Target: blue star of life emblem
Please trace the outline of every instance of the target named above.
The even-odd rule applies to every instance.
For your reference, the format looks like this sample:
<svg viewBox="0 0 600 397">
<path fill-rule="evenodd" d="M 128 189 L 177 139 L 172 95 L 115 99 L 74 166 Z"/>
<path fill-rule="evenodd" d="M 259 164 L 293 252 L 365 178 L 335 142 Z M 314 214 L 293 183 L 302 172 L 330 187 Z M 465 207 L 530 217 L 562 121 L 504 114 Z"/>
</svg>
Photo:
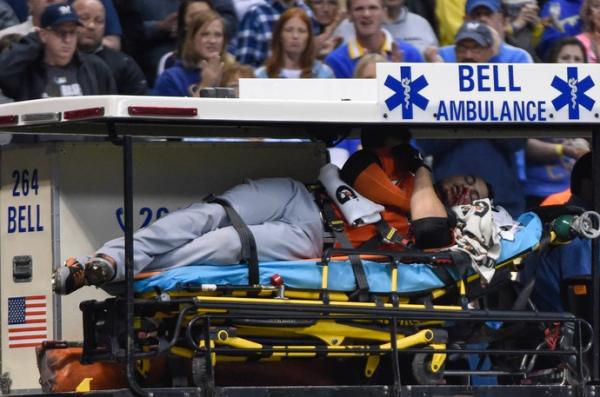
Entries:
<svg viewBox="0 0 600 397">
<path fill-rule="evenodd" d="M 584 93 L 595 85 L 592 79 L 589 75 L 579 82 L 577 67 L 567 67 L 567 80 L 565 81 L 556 75 L 550 85 L 561 93 L 551 101 L 557 111 L 561 109 L 565 106 L 568 106 L 568 115 L 570 120 L 575 120 L 580 119 L 579 106 L 582 106 L 590 112 L 593 108 L 595 101 Z"/>
<path fill-rule="evenodd" d="M 426 110 L 429 100 L 418 93 L 429 84 L 423 74 L 413 81 L 410 66 L 400 66 L 400 81 L 390 75 L 387 76 L 384 85 L 395 92 L 385 102 L 389 110 L 392 111 L 402 104 L 402 115 L 403 119 L 413 119 L 413 104 L 422 110 Z"/>
</svg>

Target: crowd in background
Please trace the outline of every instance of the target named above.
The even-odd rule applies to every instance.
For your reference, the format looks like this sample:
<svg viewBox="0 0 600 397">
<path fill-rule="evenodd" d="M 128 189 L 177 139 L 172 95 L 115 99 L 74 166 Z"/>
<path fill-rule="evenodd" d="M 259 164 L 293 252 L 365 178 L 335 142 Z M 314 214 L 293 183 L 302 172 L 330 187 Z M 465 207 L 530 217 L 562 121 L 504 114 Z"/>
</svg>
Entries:
<svg viewBox="0 0 600 397">
<path fill-rule="evenodd" d="M 75 0 L 67 2 L 48 0 L 0 0 L 0 88 L 3 102 L 61 96 L 114 94 L 200 97 L 210 87 L 237 87 L 239 78 L 373 78 L 377 62 L 483 62 L 498 63 L 569 62 L 597 62 L 600 49 L 600 0 Z M 433 157 L 436 179 L 476 171 L 494 187 L 496 201 L 514 214 L 539 203 L 548 195 L 568 188 L 570 171 L 574 161 L 590 149 L 585 139 L 471 139 L 435 141 L 420 140 L 414 143 L 426 154 Z"/>
</svg>

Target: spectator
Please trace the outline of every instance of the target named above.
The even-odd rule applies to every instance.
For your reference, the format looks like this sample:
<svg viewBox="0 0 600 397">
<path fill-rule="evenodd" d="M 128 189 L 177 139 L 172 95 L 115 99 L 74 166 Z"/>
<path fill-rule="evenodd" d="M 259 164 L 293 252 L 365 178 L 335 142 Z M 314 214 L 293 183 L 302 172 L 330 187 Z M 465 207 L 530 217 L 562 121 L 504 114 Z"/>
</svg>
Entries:
<svg viewBox="0 0 600 397">
<path fill-rule="evenodd" d="M 123 31 L 121 42 L 121 50 L 132 57 L 137 60 L 142 58 L 140 54 L 144 52 L 145 48 L 139 44 L 144 42 L 144 34 L 143 21 L 141 16 L 137 10 L 135 1 L 131 0 L 112 0 L 117 11 L 118 15 Z"/>
<path fill-rule="evenodd" d="M 563 312 L 565 309 L 561 300 L 560 287 L 562 280 L 578 276 L 589 276 L 591 272 L 592 251 L 590 239 L 577 237 L 568 244 L 560 245 L 556 247 L 531 254 L 525 260 L 523 277 L 525 282 L 535 278 L 535 285 L 532 298 L 538 310 Z M 588 210 L 593 208 L 592 201 L 593 197 L 592 152 L 583 156 L 575 163 L 571 176 L 571 188 L 572 196 L 566 204 L 580 207 Z"/>
<path fill-rule="evenodd" d="M 532 57 L 524 50 L 504 43 L 505 33 L 505 23 L 500 0 L 468 0 L 465 7 L 466 14 L 465 21 L 477 21 L 482 22 L 493 28 L 500 37 L 499 47 L 495 55 L 487 61 L 491 63 L 533 63 Z M 445 62 L 457 62 L 456 53 L 454 46 L 447 46 L 439 49 L 438 54 Z M 428 49 L 426 57 L 428 60 L 432 60 L 432 51 Z"/>
<path fill-rule="evenodd" d="M 436 1 L 435 8 L 435 15 L 438 27 L 438 35 L 441 47 L 442 46 L 453 44 L 456 33 L 464 21 L 466 0 L 445 0 L 441 1 Z"/>
<path fill-rule="evenodd" d="M 431 26 L 427 20 L 421 16 L 409 11 L 405 4 L 405 0 L 384 0 L 386 15 L 382 28 L 389 32 L 394 39 L 399 39 L 412 45 L 422 52 L 428 47 L 433 46 L 438 46 L 438 40 Z M 335 34 L 343 37 L 346 42 L 356 35 L 353 24 L 346 18 L 339 26 Z"/>
<path fill-rule="evenodd" d="M 423 58 L 419 52 L 414 46 L 399 39 L 394 39 L 382 26 L 385 16 L 385 8 L 382 0 L 348 0 L 349 19 L 353 23 L 356 34 L 349 41 L 330 53 L 324 61 L 332 68 L 337 78 L 349 78 L 353 75 L 355 66 L 363 55 L 367 53 L 379 53 L 394 62 L 422 62 Z"/>
<path fill-rule="evenodd" d="M 226 37 L 225 30 L 225 21 L 217 14 L 211 11 L 197 16 L 187 33 L 182 52 L 182 59 L 174 66 L 166 70 L 157 80 L 153 95 L 172 96 L 199 96 L 201 88 L 220 86 L 224 65 L 232 62 L 225 50 Z"/>
<path fill-rule="evenodd" d="M 425 18 L 429 24 L 433 29 L 437 40 L 439 30 L 438 29 L 435 13 L 436 3 L 439 1 L 433 0 L 406 0 L 406 5 L 409 11 Z"/>
<path fill-rule="evenodd" d="M 25 22 L 28 17 L 28 10 L 27 1 L 25 0 L 3 0 L 9 5 L 10 5 L 17 17 L 20 23 L 21 22 Z"/>
<path fill-rule="evenodd" d="M 24 22 L 20 24 L 12 26 L 6 29 L 0 30 L 0 38 L 7 35 L 12 34 L 17 34 L 21 36 L 24 36 L 36 30 L 34 29 L 40 26 L 40 19 L 41 15 L 48 4 L 52 4 L 55 0 L 28 0 L 27 2 L 29 10 L 29 15 L 28 19 Z"/>
<path fill-rule="evenodd" d="M 177 31 L 177 11 L 179 6 L 180 0 L 132 0 L 135 12 L 139 14 L 143 22 L 143 43 L 136 43 L 143 46 L 144 51 L 137 52 L 138 57 L 137 62 L 142 68 L 151 87 L 156 77 L 156 69 L 162 56 L 175 48 Z"/>
<path fill-rule="evenodd" d="M 535 51 L 535 46 L 543 31 L 544 27 L 539 16 L 539 8 L 536 0 L 502 0 L 506 17 L 506 41 L 515 46 L 526 50 L 535 60 L 539 60 Z"/>
<path fill-rule="evenodd" d="M 336 29 L 345 17 L 345 12 L 342 11 L 338 0 L 311 0 L 306 2 L 311 8 L 314 14 L 315 20 L 319 26 L 319 30 L 322 32 L 321 37 L 322 41 L 319 45 L 317 57 L 321 59 L 325 58 L 328 54 L 343 42 L 343 38 L 340 36 L 335 34 Z"/>
<path fill-rule="evenodd" d="M 14 11 L 9 4 L 7 4 L 4 0 L 0 0 L 0 29 L 5 29 L 12 26 L 19 24 L 19 20 L 16 15 Z"/>
<path fill-rule="evenodd" d="M 104 7 L 106 16 L 105 19 L 105 29 L 104 36 L 102 40 L 102 44 L 107 47 L 117 50 L 117 51 L 121 49 L 121 37 L 123 33 L 118 14 L 112 0 L 101 0 Z"/>
<path fill-rule="evenodd" d="M 178 25 L 179 17 L 178 15 L 182 0 L 133 0 L 135 9 L 143 21 L 145 51 L 138 53 L 139 58 L 138 62 L 142 67 L 150 83 L 153 84 L 156 76 L 157 66 L 164 55 L 176 48 L 178 31 L 179 26 L 184 26 L 184 24 Z M 237 26 L 237 19 L 232 0 L 214 0 L 211 4 L 215 11 L 219 13 L 226 22 L 226 34 L 234 34 Z"/>
<path fill-rule="evenodd" d="M 458 140 L 454 139 L 440 140 L 425 140 L 418 140 L 418 146 L 428 155 L 432 155 L 434 162 L 434 180 L 439 180 L 456 175 L 466 175 L 475 174 L 489 183 L 495 193 L 495 204 L 502 206 L 514 216 L 519 215 L 525 208 L 525 201 L 521 184 L 519 178 L 515 156 L 516 152 L 524 148 L 525 144 L 525 139 L 478 139 Z M 484 63 L 490 62 L 494 55 L 494 41 L 493 30 L 487 25 L 481 22 L 471 21 L 463 24 L 455 39 L 456 44 L 453 48 L 455 61 L 460 62 Z"/>
<path fill-rule="evenodd" d="M 334 78 L 333 72 L 329 67 L 320 61 L 315 59 L 316 54 L 313 31 L 309 17 L 301 8 L 293 7 L 285 11 L 275 25 L 271 45 L 271 54 L 264 66 L 256 70 L 256 78 L 272 78 L 276 77 L 289 78 Z"/>
<path fill-rule="evenodd" d="M 10 49 L 0 55 L 0 88 L 5 95 L 17 101 L 59 96 L 99 95 L 116 93 L 115 83 L 108 68 L 103 61 L 94 56 L 77 52 L 77 35 L 76 28 L 80 23 L 77 15 L 67 3 L 56 3 L 48 6 L 41 15 L 39 32 L 31 33 Z"/>
<path fill-rule="evenodd" d="M 81 26 L 78 27 L 78 49 L 83 52 L 96 55 L 104 61 L 111 71 L 116 84 L 118 93 L 122 95 L 147 95 L 147 86 L 145 78 L 140 68 L 134 60 L 128 56 L 103 44 L 102 39 L 104 37 L 105 23 L 105 10 L 101 0 L 75 0 L 72 4 L 75 11 L 80 17 Z"/>
<path fill-rule="evenodd" d="M 598 63 L 599 59 L 600 41 L 600 0 L 584 0 L 581 10 L 581 20 L 583 24 L 583 32 L 575 37 L 583 44 L 586 50 L 587 58 L 589 63 Z"/>
<path fill-rule="evenodd" d="M 571 170 L 575 161 L 590 150 L 589 144 L 585 139 L 579 138 L 555 138 L 535 139 L 531 138 L 527 140 L 526 155 L 526 178 L 524 186 L 528 209 L 538 206 L 547 196 L 567 190 L 569 186 Z M 585 49 L 582 44 L 574 37 L 559 40 L 553 49 L 547 63 L 583 63 L 587 60 Z"/>
<path fill-rule="evenodd" d="M 298 7 L 303 8 L 312 20 L 313 16 L 312 12 L 308 6 L 301 0 L 266 0 L 253 6 L 246 12 L 240 24 L 237 36 L 233 46 L 235 50 L 235 54 L 237 59 L 240 63 L 249 65 L 253 67 L 260 67 L 267 60 L 269 46 L 272 39 L 272 32 L 275 23 L 286 9 L 293 7 Z M 316 32 L 321 33 L 317 29 Z"/>
<path fill-rule="evenodd" d="M 584 0 L 549 0 L 543 5 L 540 16 L 545 26 L 545 28 L 537 48 L 538 55 L 542 59 L 547 59 L 550 50 L 556 41 L 561 38 L 578 35 L 582 30 L 582 22 L 580 18 L 580 11 Z"/>
<path fill-rule="evenodd" d="M 376 63 L 385 63 L 389 61 L 386 58 L 380 54 L 364 54 L 356 65 L 353 76 L 353 78 L 369 78 L 373 79 L 376 78 Z"/>
<path fill-rule="evenodd" d="M 24 36 L 35 31 L 40 25 L 40 17 L 47 5 L 57 3 L 57 0 L 27 0 L 30 14 L 28 19 L 22 23 L 0 31 L 0 38 L 9 34 L 17 34 Z M 111 0 L 101 0 L 107 12 L 105 35 L 103 38 L 103 44 L 112 48 L 120 49 L 120 38 L 122 31 L 117 13 Z"/>
<path fill-rule="evenodd" d="M 197 15 L 213 10 L 214 11 L 211 0 L 185 0 L 181 2 L 178 12 L 177 23 L 177 42 L 175 51 L 171 51 L 167 53 L 160 59 L 157 70 L 157 75 L 160 75 L 166 69 L 175 65 L 176 61 L 181 58 L 181 53 L 184 41 L 185 38 L 190 25 Z"/>
</svg>

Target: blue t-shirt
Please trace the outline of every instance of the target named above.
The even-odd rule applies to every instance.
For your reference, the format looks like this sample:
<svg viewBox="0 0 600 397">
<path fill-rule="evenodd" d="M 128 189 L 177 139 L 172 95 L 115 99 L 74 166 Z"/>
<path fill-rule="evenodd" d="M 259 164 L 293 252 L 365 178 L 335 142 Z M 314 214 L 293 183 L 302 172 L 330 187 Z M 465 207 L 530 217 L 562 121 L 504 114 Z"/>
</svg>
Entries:
<svg viewBox="0 0 600 397">
<path fill-rule="evenodd" d="M 165 70 L 157 79 L 152 94 L 158 96 L 180 96 L 185 97 L 190 96 L 189 87 L 193 84 L 198 84 L 200 81 L 200 70 L 197 68 L 185 68 L 180 62 L 174 66 Z"/>
<path fill-rule="evenodd" d="M 558 40 L 565 37 L 575 36 L 582 32 L 582 22 L 580 18 L 580 10 L 584 0 L 548 0 L 545 4 L 540 12 L 540 17 L 544 19 L 555 13 L 559 15 L 556 22 L 563 30 L 562 32 L 554 26 L 550 25 L 545 28 L 537 48 L 538 55 L 545 60 L 554 44 Z"/>
<path fill-rule="evenodd" d="M 346 43 L 330 53 L 325 59 L 325 63 L 329 65 L 333 71 L 336 78 L 351 78 L 353 75 L 355 66 L 360 61 L 360 56 L 355 57 L 351 57 L 349 50 L 348 44 Z M 424 62 L 423 58 L 417 48 L 408 43 L 407 43 L 395 38 L 395 42 L 404 55 L 404 62 Z"/>
<path fill-rule="evenodd" d="M 515 47 L 505 43 L 501 43 L 498 54 L 491 58 L 487 63 L 532 63 L 533 61 L 531 55 L 521 48 Z M 448 63 L 456 63 L 455 45 L 448 45 L 440 48 L 438 52 L 443 60 Z"/>
</svg>

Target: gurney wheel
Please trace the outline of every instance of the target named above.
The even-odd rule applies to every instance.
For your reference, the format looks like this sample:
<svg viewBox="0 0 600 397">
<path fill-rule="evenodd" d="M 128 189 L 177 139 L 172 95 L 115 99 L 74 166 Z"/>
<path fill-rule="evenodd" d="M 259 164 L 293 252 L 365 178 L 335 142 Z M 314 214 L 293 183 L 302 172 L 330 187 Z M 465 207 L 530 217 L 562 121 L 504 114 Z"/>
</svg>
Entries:
<svg viewBox="0 0 600 397">
<path fill-rule="evenodd" d="M 444 366 L 434 373 L 431 369 L 431 365 L 433 354 L 433 350 L 426 347 L 424 350 L 431 350 L 432 352 L 420 353 L 415 354 L 412 363 L 412 369 L 413 375 L 418 384 L 423 385 L 436 385 L 442 383 L 443 378 Z"/>
</svg>

